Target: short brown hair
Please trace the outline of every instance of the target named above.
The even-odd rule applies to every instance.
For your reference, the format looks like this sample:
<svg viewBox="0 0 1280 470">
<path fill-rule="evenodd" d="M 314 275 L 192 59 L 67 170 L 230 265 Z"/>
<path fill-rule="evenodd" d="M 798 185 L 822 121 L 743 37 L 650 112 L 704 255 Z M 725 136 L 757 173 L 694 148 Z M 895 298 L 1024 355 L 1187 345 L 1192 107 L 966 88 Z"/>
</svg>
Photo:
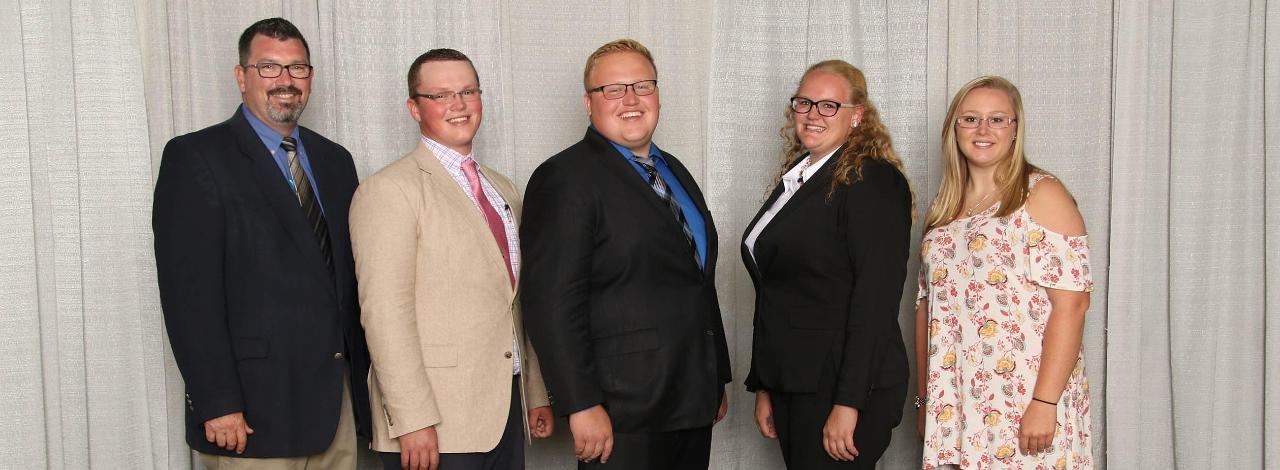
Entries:
<svg viewBox="0 0 1280 470">
<path fill-rule="evenodd" d="M 648 61 L 655 72 L 655 79 L 657 71 L 654 61 L 650 52 L 644 45 L 633 39 L 624 38 L 611 41 L 597 48 L 587 59 L 584 71 L 583 78 L 584 90 L 589 90 L 592 84 L 589 83 L 590 75 L 594 68 L 597 61 L 603 56 L 614 53 L 627 52 L 631 52 L 640 54 Z"/>
<path fill-rule="evenodd" d="M 246 66 L 249 56 L 251 43 L 256 36 L 260 35 L 281 41 L 296 39 L 300 41 L 306 52 L 309 62 L 309 47 L 306 40 L 294 24 L 282 18 L 277 17 L 260 20 L 251 25 L 243 31 L 238 42 L 239 65 Z"/>
<path fill-rule="evenodd" d="M 427 62 L 450 61 L 463 61 L 468 63 L 471 67 L 476 78 L 477 87 L 479 84 L 479 77 L 474 65 L 468 56 L 459 51 L 448 48 L 436 48 L 428 51 L 417 57 L 410 66 L 407 76 L 408 93 L 411 98 L 417 93 L 416 89 L 420 82 L 420 66 Z"/>
</svg>

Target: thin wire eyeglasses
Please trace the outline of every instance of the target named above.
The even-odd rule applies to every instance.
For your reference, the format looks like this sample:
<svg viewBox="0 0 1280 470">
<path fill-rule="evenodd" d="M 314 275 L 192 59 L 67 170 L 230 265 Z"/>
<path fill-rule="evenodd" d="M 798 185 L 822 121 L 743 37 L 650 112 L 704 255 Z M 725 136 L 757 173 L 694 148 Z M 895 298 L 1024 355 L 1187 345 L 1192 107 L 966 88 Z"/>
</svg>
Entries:
<svg viewBox="0 0 1280 470">
<path fill-rule="evenodd" d="M 417 93 L 411 95 L 412 98 L 426 98 L 439 103 L 443 103 L 452 102 L 456 96 L 460 98 L 464 101 L 471 102 L 479 100 L 482 93 L 482 89 L 465 89 L 460 91 L 443 91 L 435 94 Z"/>
<path fill-rule="evenodd" d="M 1001 115 L 990 116 L 982 119 L 972 115 L 959 116 L 956 120 L 956 126 L 961 128 L 970 129 L 974 129 L 979 127 L 985 121 L 989 129 L 1002 129 L 1007 128 L 1017 121 L 1017 119 Z"/>
</svg>

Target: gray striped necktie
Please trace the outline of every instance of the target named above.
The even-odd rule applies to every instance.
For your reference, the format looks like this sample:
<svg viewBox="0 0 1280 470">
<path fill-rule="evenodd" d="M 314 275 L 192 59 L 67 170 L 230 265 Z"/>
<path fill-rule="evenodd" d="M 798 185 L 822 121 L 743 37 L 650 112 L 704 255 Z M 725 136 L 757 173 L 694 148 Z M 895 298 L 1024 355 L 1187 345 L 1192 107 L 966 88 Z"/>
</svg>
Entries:
<svg viewBox="0 0 1280 470">
<path fill-rule="evenodd" d="M 665 182 L 656 169 L 651 158 L 632 154 L 632 159 L 638 163 L 646 172 L 651 187 L 669 208 L 677 220 L 692 251 L 693 258 L 699 269 L 703 269 L 703 264 L 697 249 L 696 241 L 681 207 L 671 194 Z"/>
<path fill-rule="evenodd" d="M 332 254 L 328 227 L 325 218 L 300 159 L 297 154 L 297 142 L 291 137 L 285 137 L 281 144 L 288 157 L 288 164 L 292 182 L 300 206 L 315 236 L 324 259 L 331 273 L 333 272 Z"/>
</svg>

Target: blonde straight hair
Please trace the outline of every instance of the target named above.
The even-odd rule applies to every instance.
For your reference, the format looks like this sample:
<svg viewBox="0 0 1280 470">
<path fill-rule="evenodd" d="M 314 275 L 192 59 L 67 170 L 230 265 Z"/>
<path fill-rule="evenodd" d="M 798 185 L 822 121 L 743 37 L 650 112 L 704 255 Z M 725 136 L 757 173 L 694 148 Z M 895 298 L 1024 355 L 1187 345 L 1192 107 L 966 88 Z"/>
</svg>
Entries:
<svg viewBox="0 0 1280 470">
<path fill-rule="evenodd" d="M 1030 176 L 1041 170 L 1028 162 L 1024 150 L 1025 123 L 1023 103 L 1018 89 L 1007 79 L 997 76 L 981 76 L 970 81 L 959 90 L 951 102 L 942 127 L 942 155 L 944 166 L 944 174 L 938 193 L 930 207 L 926 220 L 928 229 L 944 225 L 958 218 L 964 209 L 964 191 L 970 179 L 967 162 L 959 147 L 955 130 L 961 102 L 974 90 L 984 88 L 1003 91 L 1010 99 L 1015 115 L 1016 132 L 1011 150 L 996 166 L 995 176 L 1000 206 L 995 216 L 1007 216 L 1022 206 L 1026 202 Z"/>
</svg>

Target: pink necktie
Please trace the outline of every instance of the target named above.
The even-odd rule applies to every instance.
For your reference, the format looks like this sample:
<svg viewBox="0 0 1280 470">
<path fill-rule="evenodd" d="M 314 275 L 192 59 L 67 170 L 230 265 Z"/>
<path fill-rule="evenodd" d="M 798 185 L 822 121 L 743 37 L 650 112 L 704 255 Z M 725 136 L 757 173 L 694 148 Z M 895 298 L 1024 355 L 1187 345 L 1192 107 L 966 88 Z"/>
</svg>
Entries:
<svg viewBox="0 0 1280 470">
<path fill-rule="evenodd" d="M 510 255 L 506 232 L 503 222 L 485 194 L 480 181 L 475 160 L 470 158 L 463 161 L 462 168 L 472 192 L 481 210 L 502 254 L 512 286 L 516 285 L 514 275 L 511 269 Z"/>
</svg>

